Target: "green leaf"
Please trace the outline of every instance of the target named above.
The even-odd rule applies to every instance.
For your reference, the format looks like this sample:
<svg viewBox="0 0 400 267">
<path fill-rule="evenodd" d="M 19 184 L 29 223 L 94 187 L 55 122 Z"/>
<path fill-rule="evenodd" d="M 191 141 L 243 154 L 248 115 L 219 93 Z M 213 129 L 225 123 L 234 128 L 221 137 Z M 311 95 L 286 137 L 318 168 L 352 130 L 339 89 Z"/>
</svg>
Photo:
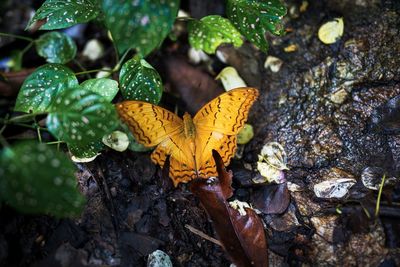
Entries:
<svg viewBox="0 0 400 267">
<path fill-rule="evenodd" d="M 41 56 L 45 58 L 47 62 L 52 63 L 59 63 L 64 64 L 68 62 L 74 58 L 76 54 L 77 48 L 75 42 L 68 36 L 63 33 L 59 32 L 49 32 L 40 36 L 35 42 L 36 46 L 37 53 Z"/>
<path fill-rule="evenodd" d="M 269 31 L 275 35 L 279 35 L 283 34 L 283 27 L 281 23 L 281 19 L 287 13 L 286 7 L 278 0 L 259 1 L 255 0 L 227 0 L 227 15 L 237 29 L 250 41 L 258 47 L 264 52 L 266 52 L 268 48 L 268 43 L 265 37 L 266 32 Z"/>
<path fill-rule="evenodd" d="M 115 96 L 118 92 L 119 88 L 118 87 L 118 82 L 114 80 L 107 78 L 97 78 L 95 79 L 91 79 L 84 81 L 81 85 L 82 88 L 89 91 L 94 92 L 102 96 L 110 102 L 112 101 Z"/>
<path fill-rule="evenodd" d="M 16 209 L 22 212 L 29 213 L 49 213 L 58 217 L 65 217 L 79 215 L 85 202 L 84 197 L 78 192 L 77 187 L 76 179 L 74 175 L 75 167 L 65 154 L 59 152 L 47 145 L 30 141 L 25 141 L 14 145 L 11 149 L 4 149 L 0 156 L 0 194 L 3 200 Z"/>
<path fill-rule="evenodd" d="M 104 147 L 103 143 L 100 141 L 96 141 L 85 145 L 71 144 L 67 146 L 69 150 L 75 157 L 80 158 L 90 158 L 96 156 Z"/>
<path fill-rule="evenodd" d="M 66 28 L 81 23 L 85 23 L 89 21 L 98 16 L 100 12 L 100 8 L 99 4 L 97 0 L 46 0 L 42 5 L 36 12 L 28 24 L 28 27 L 37 21 L 40 20 L 46 19 L 46 23 L 39 28 L 42 30 L 49 30 Z"/>
<path fill-rule="evenodd" d="M 136 57 L 124 63 L 121 69 L 119 78 L 121 87 L 121 93 L 125 99 L 134 100 L 139 100 L 149 102 L 154 104 L 158 104 L 161 99 L 162 93 L 162 83 L 161 78 L 157 71 L 149 64 L 143 59 Z"/>
<path fill-rule="evenodd" d="M 102 8 L 105 15 L 105 19 L 107 27 L 111 32 L 114 41 L 120 53 L 122 53 L 130 48 L 134 48 L 144 57 L 161 44 L 170 31 L 177 14 L 179 6 L 179 0 L 170 0 L 166 1 L 154 0 L 136 0 L 132 1 L 116 0 L 103 0 Z"/>
<path fill-rule="evenodd" d="M 79 87 L 71 88 L 61 93 L 51 107 L 50 112 L 47 118 L 47 126 L 50 132 L 58 139 L 66 142 L 69 146 L 74 145 L 80 147 L 94 143 L 92 142 L 100 141 L 103 136 L 113 131 L 118 126 L 119 122 L 114 106 L 105 98 L 95 93 L 86 91 Z"/>
<path fill-rule="evenodd" d="M 216 15 L 212 15 L 203 18 L 200 20 L 195 20 L 189 21 L 188 27 L 189 35 L 189 42 L 192 47 L 199 50 L 203 50 L 207 53 L 214 54 L 218 46 L 224 43 L 232 43 L 236 47 L 240 47 L 243 43 L 240 32 L 233 26 L 229 20 L 220 16 Z"/>
<path fill-rule="evenodd" d="M 43 112 L 48 111 L 51 103 L 56 97 L 61 92 L 67 88 L 77 86 L 78 82 L 73 72 L 68 68 L 63 65 L 57 64 L 47 64 L 40 67 L 27 77 L 24 82 L 17 97 L 15 109 L 16 111 L 31 112 Z"/>
</svg>

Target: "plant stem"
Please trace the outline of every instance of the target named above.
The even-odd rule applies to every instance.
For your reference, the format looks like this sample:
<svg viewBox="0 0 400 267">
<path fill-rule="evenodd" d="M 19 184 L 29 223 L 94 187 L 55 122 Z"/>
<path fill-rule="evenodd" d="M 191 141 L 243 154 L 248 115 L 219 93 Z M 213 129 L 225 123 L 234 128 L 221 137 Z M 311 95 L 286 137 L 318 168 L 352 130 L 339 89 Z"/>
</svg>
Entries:
<svg viewBox="0 0 400 267">
<path fill-rule="evenodd" d="M 384 174 L 380 185 L 377 199 L 375 211 L 375 218 L 377 218 L 379 214 L 380 204 L 381 197 L 385 181 L 386 175 L 387 174 Z"/>
<path fill-rule="evenodd" d="M 40 112 L 36 113 L 31 113 L 18 116 L 12 118 L 8 120 L 5 121 L 12 122 L 16 122 L 27 119 L 37 117 L 35 116 L 43 115 L 47 115 L 47 112 Z"/>
<path fill-rule="evenodd" d="M 34 43 L 33 41 L 29 43 L 21 52 L 21 56 L 22 56 L 31 48 Z"/>
<path fill-rule="evenodd" d="M 80 63 L 80 62 L 75 59 L 73 60 L 74 62 L 82 71 L 81 73 L 85 74 L 87 79 L 90 79 L 91 78 L 88 72 Z"/>
<path fill-rule="evenodd" d="M 53 141 L 51 142 L 46 142 L 47 145 L 52 145 L 57 144 L 58 145 L 62 143 L 66 143 L 63 141 Z"/>
<path fill-rule="evenodd" d="M 122 63 L 130 51 L 130 49 L 128 49 L 118 61 L 116 65 L 114 66 L 113 71 L 115 72 L 119 70 L 121 66 Z"/>
<path fill-rule="evenodd" d="M 82 75 L 90 73 L 98 72 L 103 71 L 113 73 L 114 71 L 115 70 L 107 69 L 96 69 L 92 70 L 89 70 L 75 73 L 75 75 Z"/>
<path fill-rule="evenodd" d="M 13 34 L 0 32 L 0 36 L 9 37 L 23 40 L 31 42 L 35 41 L 34 40 L 34 39 L 27 37 Z"/>
</svg>

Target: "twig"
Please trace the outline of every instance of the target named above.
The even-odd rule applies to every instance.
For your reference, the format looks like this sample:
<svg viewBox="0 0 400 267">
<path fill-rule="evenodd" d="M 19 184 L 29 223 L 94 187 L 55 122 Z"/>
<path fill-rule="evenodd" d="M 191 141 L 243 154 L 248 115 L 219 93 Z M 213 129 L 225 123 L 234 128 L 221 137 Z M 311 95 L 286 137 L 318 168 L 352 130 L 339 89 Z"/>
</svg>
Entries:
<svg viewBox="0 0 400 267">
<path fill-rule="evenodd" d="M 213 243 L 222 247 L 223 247 L 223 244 L 218 240 L 214 238 L 209 236 L 203 232 L 187 224 L 185 226 L 188 230 L 197 235 Z"/>
<path fill-rule="evenodd" d="M 375 211 L 375 217 L 378 217 L 379 213 L 380 206 L 380 202 L 383 188 L 384 186 L 386 175 L 384 174 L 380 185 L 377 199 Z"/>
</svg>

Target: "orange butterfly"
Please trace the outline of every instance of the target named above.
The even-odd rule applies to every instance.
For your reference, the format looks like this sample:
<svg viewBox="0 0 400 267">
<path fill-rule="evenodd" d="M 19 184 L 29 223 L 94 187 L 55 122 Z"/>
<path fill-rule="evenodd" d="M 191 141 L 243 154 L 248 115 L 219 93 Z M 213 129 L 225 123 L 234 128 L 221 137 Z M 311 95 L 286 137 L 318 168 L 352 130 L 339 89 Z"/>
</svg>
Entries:
<svg viewBox="0 0 400 267">
<path fill-rule="evenodd" d="M 167 110 L 149 103 L 140 101 L 127 101 L 117 104 L 116 108 L 121 118 L 129 127 L 138 142 L 147 147 L 157 146 L 151 156 L 152 161 L 163 167 L 167 156 L 170 155 L 170 167 L 169 174 L 175 186 L 181 182 L 185 183 L 197 177 L 206 177 L 217 176 L 216 165 L 211 153 L 214 148 L 220 155 L 226 167 L 228 165 L 236 149 L 236 136 L 243 127 L 248 115 L 251 106 L 258 96 L 258 89 L 244 87 L 231 90 L 212 100 L 200 109 L 193 118 L 187 113 L 183 115 L 183 120 L 173 113 Z"/>
</svg>

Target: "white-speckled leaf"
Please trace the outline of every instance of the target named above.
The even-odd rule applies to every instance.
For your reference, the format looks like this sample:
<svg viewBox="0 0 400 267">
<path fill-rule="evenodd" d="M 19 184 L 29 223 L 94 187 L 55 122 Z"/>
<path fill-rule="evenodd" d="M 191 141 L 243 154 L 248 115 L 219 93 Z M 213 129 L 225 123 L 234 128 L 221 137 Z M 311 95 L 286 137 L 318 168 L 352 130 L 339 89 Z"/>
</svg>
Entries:
<svg viewBox="0 0 400 267">
<path fill-rule="evenodd" d="M 25 112 L 43 112 L 48 111 L 51 103 L 56 96 L 67 88 L 77 86 L 78 82 L 73 72 L 68 67 L 58 64 L 47 64 L 40 67 L 26 78 L 19 92 L 16 102 L 15 110 Z"/>
<path fill-rule="evenodd" d="M 268 0 L 264 1 L 248 0 L 227 0 L 227 15 L 237 29 L 250 41 L 263 51 L 266 52 L 268 48 L 268 43 L 265 37 L 266 32 L 268 31 L 276 35 L 281 35 L 283 32 L 283 27 L 281 24 L 281 19 L 287 13 L 286 7 L 282 4 L 280 0 Z"/>
<path fill-rule="evenodd" d="M 240 32 L 233 26 L 229 20 L 218 15 L 212 15 L 201 18 L 201 20 L 193 20 L 189 21 L 188 27 L 189 37 L 189 42 L 191 46 L 197 49 L 202 50 L 210 54 L 214 54 L 219 45 L 226 43 L 231 43 L 236 47 L 240 47 L 243 43 Z"/>
<path fill-rule="evenodd" d="M 85 23 L 93 19 L 99 15 L 100 11 L 100 6 L 97 0 L 46 0 L 42 5 L 36 12 L 30 21 L 28 27 L 37 21 L 40 20 L 46 19 L 46 23 L 41 26 L 40 29 L 45 30 L 49 30 L 66 28 L 80 23 Z"/>
<path fill-rule="evenodd" d="M 81 85 L 82 88 L 89 91 L 97 93 L 102 96 L 106 99 L 111 102 L 115 96 L 118 92 L 119 88 L 118 87 L 118 82 L 114 80 L 107 78 L 97 78 L 95 79 L 91 79 L 84 81 Z"/>
<path fill-rule="evenodd" d="M 79 215 L 85 202 L 84 198 L 77 189 L 77 183 L 74 175 L 75 169 L 73 164 L 64 153 L 59 152 L 54 148 L 44 144 L 30 141 L 15 144 L 11 149 L 4 149 L 0 157 L 0 194 L 3 200 L 16 209 L 22 212 L 35 214 L 42 213 L 48 213 L 58 217 L 66 217 Z"/>
<path fill-rule="evenodd" d="M 110 133 L 117 127 L 119 123 L 114 106 L 106 99 L 98 94 L 84 90 L 79 87 L 68 89 L 60 94 L 55 102 L 51 105 L 50 112 L 47 118 L 47 126 L 50 132 L 58 139 L 64 141 L 70 146 L 72 145 L 81 147 L 101 140 L 104 135 Z"/>
<path fill-rule="evenodd" d="M 161 99 L 163 88 L 161 78 L 157 71 L 149 64 L 143 59 L 136 57 L 124 63 L 121 69 L 119 78 L 121 87 L 121 92 L 124 98 L 128 100 L 139 100 L 149 102 L 154 104 L 158 104 Z"/>
<path fill-rule="evenodd" d="M 64 64 L 68 62 L 74 58 L 76 54 L 77 48 L 75 42 L 68 36 L 63 33 L 59 32 L 49 32 L 40 36 L 35 42 L 37 53 L 41 56 L 45 58 L 47 62 L 52 63 L 59 63 Z"/>
<path fill-rule="evenodd" d="M 91 143 L 83 145 L 77 144 L 68 144 L 68 148 L 71 153 L 75 158 L 84 159 L 95 158 L 98 154 L 99 156 L 100 152 L 104 147 L 103 143 L 99 140 L 100 141 L 95 141 Z"/>
<path fill-rule="evenodd" d="M 112 35 L 113 39 L 117 46 L 120 54 L 130 48 L 134 48 L 143 56 L 145 56 L 161 44 L 170 31 L 177 14 L 179 6 L 179 0 L 170 0 L 166 1 L 154 0 L 135 0 L 131 1 L 117 0 L 103 0 L 102 6 L 105 17 L 106 24 Z"/>
</svg>

